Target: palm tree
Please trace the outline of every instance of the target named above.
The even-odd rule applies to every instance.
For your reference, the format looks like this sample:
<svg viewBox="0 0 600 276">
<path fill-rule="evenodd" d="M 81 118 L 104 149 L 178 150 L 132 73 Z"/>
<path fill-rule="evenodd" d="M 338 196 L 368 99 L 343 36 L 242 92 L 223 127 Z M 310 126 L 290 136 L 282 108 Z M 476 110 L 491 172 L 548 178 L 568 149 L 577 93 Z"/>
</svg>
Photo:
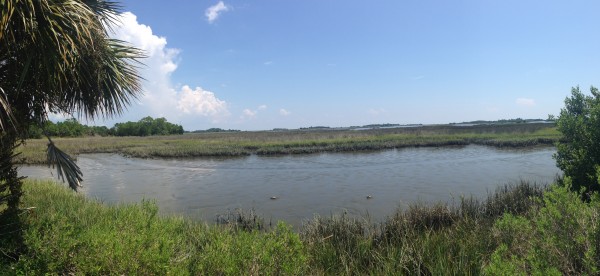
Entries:
<svg viewBox="0 0 600 276">
<path fill-rule="evenodd" d="M 14 163 L 14 149 L 23 142 L 31 125 L 44 126 L 50 112 L 72 114 L 90 119 L 109 117 L 122 113 L 124 109 L 141 91 L 140 78 L 137 72 L 138 60 L 144 56 L 141 51 L 128 45 L 124 42 L 109 38 L 110 26 L 117 18 L 120 5 L 114 1 L 96 0 L 1 0 L 0 5 L 0 205 L 0 212 L 4 206 L 5 212 L 16 213 L 21 193 L 21 180 L 17 175 Z M 48 136 L 48 160 L 57 167 L 58 175 L 68 182 L 71 188 L 76 189 L 81 181 L 81 171 L 69 156 L 60 151 Z"/>
</svg>

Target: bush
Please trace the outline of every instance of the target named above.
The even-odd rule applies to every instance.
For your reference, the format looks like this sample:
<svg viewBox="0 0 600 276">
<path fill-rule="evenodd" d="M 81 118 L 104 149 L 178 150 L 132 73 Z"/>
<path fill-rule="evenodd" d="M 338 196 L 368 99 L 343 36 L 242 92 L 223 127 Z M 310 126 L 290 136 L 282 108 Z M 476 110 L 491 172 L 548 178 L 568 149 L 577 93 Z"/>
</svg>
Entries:
<svg viewBox="0 0 600 276">
<path fill-rule="evenodd" d="M 513 275 L 517 274 L 532 275 L 597 275 L 599 271 L 600 258 L 599 254 L 600 244 L 600 198 L 596 195 L 588 202 L 581 201 L 578 193 L 569 191 L 570 180 L 565 178 L 566 187 L 553 186 L 551 190 L 544 194 L 539 210 L 534 210 L 525 216 L 515 216 L 508 213 L 496 221 L 492 230 L 492 237 L 498 246 L 491 256 L 491 260 L 484 270 L 487 274 L 498 275 Z"/>
<path fill-rule="evenodd" d="M 557 166 L 564 172 L 565 176 L 569 176 L 572 180 L 572 187 L 575 191 L 579 191 L 583 187 L 589 192 L 600 190 L 600 142 L 600 100 L 600 93 L 597 88 L 591 87 L 590 91 L 592 96 L 584 95 L 578 87 L 572 89 L 572 93 L 571 97 L 565 99 L 565 108 L 563 108 L 557 121 L 558 130 L 563 133 L 563 139 L 561 139 L 557 145 L 557 152 L 554 156 L 557 162 Z"/>
</svg>

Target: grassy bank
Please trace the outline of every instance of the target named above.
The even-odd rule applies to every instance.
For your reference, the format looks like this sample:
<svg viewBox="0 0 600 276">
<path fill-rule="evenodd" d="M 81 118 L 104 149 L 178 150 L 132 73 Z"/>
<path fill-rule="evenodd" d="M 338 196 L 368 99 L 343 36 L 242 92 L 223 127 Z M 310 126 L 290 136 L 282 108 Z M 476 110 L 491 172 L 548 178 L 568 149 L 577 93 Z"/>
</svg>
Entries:
<svg viewBox="0 0 600 276">
<path fill-rule="evenodd" d="M 156 205 L 150 202 L 113 206 L 107 206 L 74 193 L 52 182 L 26 181 L 23 207 L 36 207 L 23 212 L 25 250 L 18 260 L 9 257 L 13 251 L 6 235 L 1 235 L 0 274 L 40 274 L 45 273 L 72 274 L 141 274 L 145 275 L 252 274 L 316 275 L 323 274 L 482 274 L 501 275 L 524 274 L 598 274 L 600 243 L 600 200 L 596 197 L 588 203 L 582 202 L 576 194 L 555 186 L 548 189 L 525 182 L 501 188 L 483 201 L 465 199 L 452 206 L 441 204 L 429 206 L 417 205 L 396 213 L 380 224 L 340 215 L 327 218 L 315 218 L 296 231 L 281 223 L 268 230 L 258 231 L 247 225 L 259 225 L 240 217 L 225 225 L 210 225 L 174 217 L 159 217 Z"/>
<path fill-rule="evenodd" d="M 410 147 L 464 145 L 475 144 L 502 147 L 523 147 L 541 145 L 551 145 L 560 139 L 560 133 L 550 124 L 514 124 L 512 125 L 489 125 L 462 127 L 448 125 L 405 128 L 360 130 L 337 130 L 285 131 L 277 132 L 271 131 L 251 132 L 211 133 L 188 134 L 175 136 L 134 137 L 105 137 L 59 138 L 54 139 L 59 148 L 70 154 L 75 155 L 82 153 L 119 153 L 127 156 L 144 158 L 161 157 L 239 156 L 254 154 L 264 155 L 287 154 L 299 154 L 323 152 L 364 151 Z M 19 163 L 36 164 L 46 162 L 45 152 L 47 141 L 43 139 L 27 140 L 25 145 L 18 149 L 21 153 L 18 159 Z"/>
</svg>

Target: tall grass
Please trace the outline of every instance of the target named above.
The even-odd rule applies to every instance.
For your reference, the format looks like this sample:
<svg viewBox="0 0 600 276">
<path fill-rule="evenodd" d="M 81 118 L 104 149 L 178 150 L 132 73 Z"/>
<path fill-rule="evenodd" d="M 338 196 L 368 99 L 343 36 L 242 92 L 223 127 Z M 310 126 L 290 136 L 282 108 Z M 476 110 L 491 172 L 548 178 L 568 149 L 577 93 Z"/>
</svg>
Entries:
<svg viewBox="0 0 600 276">
<path fill-rule="evenodd" d="M 145 200 L 138 204 L 127 204 L 108 206 L 74 193 L 51 182 L 27 181 L 22 206 L 35 207 L 23 215 L 25 220 L 24 235 L 27 246 L 26 252 L 17 261 L 4 258 L 0 274 L 22 274 L 37 275 L 46 273 L 69 274 L 132 275 L 153 275 L 220 274 L 237 275 L 250 273 L 257 274 L 302 274 L 305 256 L 299 237 L 287 226 L 281 223 L 268 233 L 245 231 L 225 225 L 215 226 L 185 220 L 179 217 L 162 217 L 158 215 L 156 203 Z M 12 248 L 1 248 L 8 253 Z"/>
<path fill-rule="evenodd" d="M 345 215 L 322 218 L 318 217 L 304 225 L 300 235 L 307 244 L 316 267 L 325 267 L 334 274 L 352 274 L 348 272 L 387 274 L 396 271 L 405 274 L 432 274 L 436 275 L 455 274 L 479 274 L 483 264 L 493 248 L 490 242 L 490 230 L 495 220 L 504 214 L 524 215 L 539 202 L 535 199 L 541 198 L 547 187 L 524 181 L 500 187 L 483 202 L 473 198 L 462 198 L 458 204 L 411 205 L 405 210 L 399 210 L 380 224 L 373 224 L 366 220 L 349 217 Z"/>
<path fill-rule="evenodd" d="M 522 182 L 501 187 L 484 200 L 464 198 L 455 204 L 415 205 L 391 214 L 383 223 L 371 223 L 368 218 L 351 217 L 345 214 L 314 218 L 295 231 L 281 222 L 269 229 L 254 212 L 235 212 L 222 223 L 197 222 L 175 217 L 160 217 L 152 200 L 135 204 L 107 206 L 72 192 L 52 182 L 27 181 L 23 203 L 24 239 L 27 247 L 17 260 L 8 257 L 13 250 L 7 237 L 0 232 L 0 274 L 114 274 L 237 275 L 241 274 L 312 275 L 400 274 L 405 275 L 425 274 L 429 275 L 478 274 L 494 275 L 535 274 L 598 274 L 600 265 L 600 197 L 595 196 L 588 202 L 581 201 L 579 195 L 559 186 L 545 186 Z"/>
<path fill-rule="evenodd" d="M 426 146 L 426 147 L 476 144 L 500 147 L 526 147 L 540 145 L 551 145 L 559 139 L 560 135 L 553 126 L 546 124 L 519 124 L 509 125 L 460 127 L 450 126 L 427 126 L 415 128 L 378 129 L 360 131 L 346 130 L 296 131 L 274 132 L 270 131 L 190 134 L 175 136 L 133 137 L 105 137 L 59 138 L 54 139 L 56 144 L 63 150 L 73 155 L 84 153 L 118 153 L 128 156 L 145 158 L 152 157 L 187 157 L 210 156 L 242 156 L 252 154 L 268 155 L 279 154 L 299 154 L 323 152 L 363 151 Z M 21 154 L 18 161 L 22 163 L 39 164 L 46 161 L 45 152 L 47 141 L 40 139 L 28 140 L 19 150 Z"/>
</svg>

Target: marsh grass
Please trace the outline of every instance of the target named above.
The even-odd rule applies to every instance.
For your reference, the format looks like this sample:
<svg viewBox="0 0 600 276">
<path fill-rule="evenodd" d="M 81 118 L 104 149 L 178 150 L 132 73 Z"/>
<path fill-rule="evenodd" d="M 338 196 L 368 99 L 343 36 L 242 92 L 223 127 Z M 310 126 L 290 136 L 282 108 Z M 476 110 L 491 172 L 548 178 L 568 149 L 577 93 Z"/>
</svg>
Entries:
<svg viewBox="0 0 600 276">
<path fill-rule="evenodd" d="M 518 124 L 516 125 L 504 125 L 461 127 L 451 126 L 426 126 L 414 128 L 377 129 L 360 131 L 352 130 L 286 131 L 281 132 L 271 131 L 188 134 L 173 136 L 129 137 L 93 137 L 71 138 L 54 138 L 55 144 L 67 153 L 74 155 L 85 153 L 116 153 L 131 157 L 150 158 L 229 156 L 293 154 L 302 154 L 324 152 L 367 151 L 411 147 L 431 147 L 475 144 L 499 147 L 529 147 L 539 145 L 551 145 L 561 137 L 552 124 Z M 17 150 L 21 153 L 18 163 L 37 164 L 45 163 L 46 158 L 45 153 L 47 141 L 42 139 L 28 141 Z"/>
<path fill-rule="evenodd" d="M 254 209 L 246 210 L 239 208 L 234 209 L 222 214 L 217 215 L 215 220 L 217 224 L 221 225 L 237 230 L 252 232 L 253 231 L 264 231 L 272 229 L 273 225 L 271 221 L 267 224 L 264 218 L 257 214 Z"/>
<path fill-rule="evenodd" d="M 74 193 L 55 183 L 28 180 L 25 185 L 22 219 L 26 248 L 18 258 L 9 258 L 12 248 L 5 236 L 0 235 L 0 274 L 48 274 L 239 275 L 307 275 L 390 275 L 434 275 L 597 274 L 600 261 L 600 197 L 594 196 L 587 202 L 581 201 L 579 195 L 564 187 L 540 185 L 524 181 L 500 187 L 483 200 L 464 197 L 455 203 L 426 205 L 418 204 L 399 210 L 380 223 L 373 223 L 369 219 L 342 214 L 315 218 L 305 222 L 296 232 L 282 222 L 267 228 L 261 218 L 252 211 L 235 210 L 224 216 L 223 223 L 209 224 L 171 216 L 166 218 L 158 215 L 156 204 L 152 201 L 108 206 Z"/>
<path fill-rule="evenodd" d="M 413 204 L 406 209 L 399 210 L 379 224 L 372 223 L 367 219 L 352 217 L 342 214 L 326 218 L 318 217 L 304 224 L 300 233 L 302 240 L 306 242 L 314 266 L 327 268 L 328 274 L 430 274 L 436 275 L 457 274 L 480 274 L 482 266 L 495 245 L 490 242 L 490 230 L 495 220 L 504 214 L 523 215 L 539 204 L 539 200 L 548 188 L 543 185 L 521 181 L 517 183 L 501 186 L 483 201 L 470 197 L 461 198 L 458 204 L 446 204 L 440 203 L 427 205 L 422 203 Z"/>
</svg>

